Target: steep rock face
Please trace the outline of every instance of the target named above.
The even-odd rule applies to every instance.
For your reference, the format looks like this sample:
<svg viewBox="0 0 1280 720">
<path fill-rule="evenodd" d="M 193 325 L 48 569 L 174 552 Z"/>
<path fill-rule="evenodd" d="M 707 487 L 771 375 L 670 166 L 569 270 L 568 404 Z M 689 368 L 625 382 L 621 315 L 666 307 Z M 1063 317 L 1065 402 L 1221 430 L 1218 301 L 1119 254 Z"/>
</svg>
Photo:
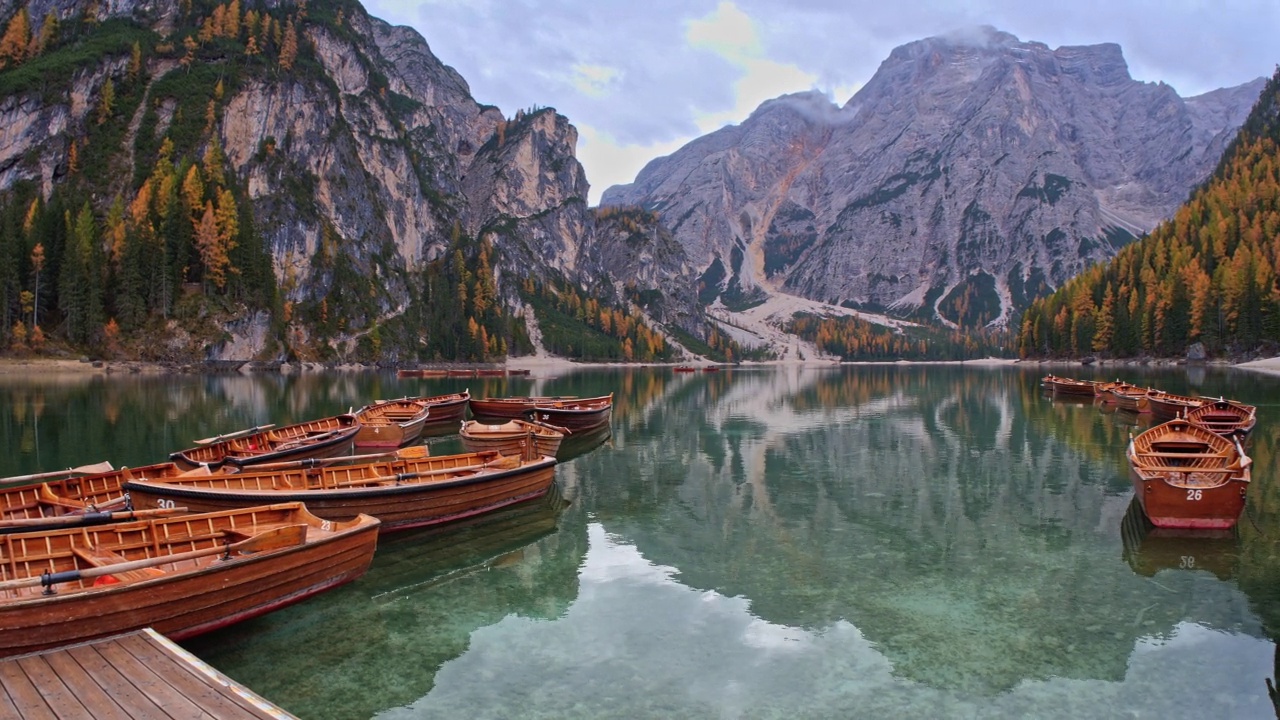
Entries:
<svg viewBox="0 0 1280 720">
<path fill-rule="evenodd" d="M 479 149 L 463 183 L 463 192 L 473 207 L 485 209 L 480 213 L 473 214 L 467 229 L 475 236 L 495 235 L 508 238 L 500 247 L 502 253 L 520 266 L 544 265 L 569 274 L 576 270 L 580 245 L 589 232 L 589 216 L 585 202 L 589 187 L 580 164 L 574 158 L 578 131 L 563 117 L 547 109 L 527 114 L 519 113 L 514 123 L 503 122 L 501 130 Z"/>
<path fill-rule="evenodd" d="M 1102 259 L 1167 216 L 1209 172 L 1261 89 L 1261 81 L 1183 101 L 1169 86 L 1132 81 L 1118 45 L 1050 48 L 986 28 L 976 37 L 930 38 L 894 49 L 868 84 L 839 109 L 817 94 L 791 95 L 764 103 L 744 124 L 719 130 L 646 167 L 633 184 L 607 189 L 602 205 L 638 205 L 658 211 L 705 277 L 728 292 L 750 294 L 760 284 L 827 302 L 933 316 L 968 325 L 1004 322 L 1027 302 Z"/>
<path fill-rule="evenodd" d="M 548 108 L 507 120 L 499 109 L 475 102 L 464 79 L 433 55 L 425 40 L 412 28 L 394 27 L 344 2 L 340 10 L 311 8 L 316 19 L 298 23 L 307 61 L 286 72 L 272 56 L 266 63 L 239 63 L 226 97 L 219 102 L 212 131 L 225 153 L 228 169 L 247 193 L 256 227 L 266 241 L 285 302 L 314 303 L 340 290 L 338 274 L 368 279 L 373 297 L 361 300 L 357 314 L 342 321 L 354 333 L 402 314 L 410 299 L 414 272 L 445 253 L 459 232 L 493 241 L 498 261 L 493 270 L 504 298 L 515 298 L 514 284 L 504 288 L 503 278 L 554 272 L 576 278 L 578 258 L 591 230 L 586 178 L 574 154 L 578 135 L 567 119 Z M 66 174 L 71 142 L 83 136 L 107 78 L 121 82 L 130 59 L 127 49 L 83 64 L 70 91 L 58 97 L 30 90 L 0 98 L 0 194 L 22 180 L 36 180 L 45 194 Z M 44 0 L 25 4 L 36 27 L 50 12 L 64 22 L 91 14 L 99 22 L 120 19 L 155 32 L 155 44 L 180 48 L 166 56 L 146 58 L 147 95 L 139 106 L 115 165 L 134 174 L 152 158 L 132 159 L 139 125 L 160 139 L 181 109 L 180 100 L 154 89 L 187 70 L 177 62 L 184 34 L 175 34 L 175 23 L 190 23 L 188 9 L 176 0 Z M 267 347 L 231 341 L 215 353 L 262 353 Z M 280 10 L 277 19 L 298 17 L 294 4 L 272 1 L 266 7 Z M 0 21 L 6 21 L 19 7 L 10 0 L 0 0 Z M 208 142 L 192 149 L 198 161 Z M 112 198 L 102 198 L 101 214 Z"/>
<path fill-rule="evenodd" d="M 652 318 L 663 323 L 679 327 L 696 336 L 703 334 L 702 319 L 695 310 L 698 304 L 696 272 L 685 251 L 654 213 L 632 210 L 605 210 L 595 214 L 590 244 L 579 256 L 578 270 L 594 296 L 621 297 L 634 301 Z"/>
</svg>

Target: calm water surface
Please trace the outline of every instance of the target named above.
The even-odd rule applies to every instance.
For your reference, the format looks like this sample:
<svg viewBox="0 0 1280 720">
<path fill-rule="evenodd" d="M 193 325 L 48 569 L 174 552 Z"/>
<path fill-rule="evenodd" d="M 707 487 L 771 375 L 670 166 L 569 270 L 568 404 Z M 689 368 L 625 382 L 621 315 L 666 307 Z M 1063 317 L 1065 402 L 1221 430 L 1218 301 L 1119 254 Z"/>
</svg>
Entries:
<svg viewBox="0 0 1280 720">
<path fill-rule="evenodd" d="M 385 536 L 367 577 L 295 606 L 185 644 L 199 656 L 302 718 L 617 718 L 1051 717 L 1276 718 L 1265 681 L 1276 676 L 1276 639 L 1280 629 L 1280 507 L 1275 454 L 1280 425 L 1280 379 L 1231 370 L 1120 371 L 1124 379 L 1187 394 L 1226 395 L 1261 406 L 1250 448 L 1256 467 L 1248 507 L 1235 534 L 1171 538 L 1147 527 L 1133 510 L 1123 453 L 1129 434 L 1147 427 L 1144 418 L 1041 395 L 1037 367 L 860 366 L 827 369 L 775 368 L 681 375 L 652 369 L 596 371 L 514 380 L 399 380 L 388 374 L 211 377 L 1 378 L 4 476 L 111 459 L 117 466 L 156 462 L 195 439 L 267 422 L 281 424 L 327 415 L 382 398 L 470 389 L 475 395 L 616 393 L 611 437 L 582 438 L 559 468 L 555 494 L 462 526 Z M 430 439 L 433 454 L 462 451 L 455 436 Z"/>
</svg>

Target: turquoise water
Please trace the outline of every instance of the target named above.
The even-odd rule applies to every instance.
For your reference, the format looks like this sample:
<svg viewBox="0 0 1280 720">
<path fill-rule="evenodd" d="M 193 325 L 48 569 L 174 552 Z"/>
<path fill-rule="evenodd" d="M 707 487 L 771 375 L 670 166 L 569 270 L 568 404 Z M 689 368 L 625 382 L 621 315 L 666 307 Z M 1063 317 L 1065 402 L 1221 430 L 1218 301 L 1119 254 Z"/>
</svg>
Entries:
<svg viewBox="0 0 1280 720">
<path fill-rule="evenodd" d="M 197 655 L 302 718 L 616 718 L 1049 717 L 1275 718 L 1265 681 L 1276 676 L 1276 633 L 1280 631 L 1280 507 L 1275 452 L 1280 416 L 1280 379 L 1232 370 L 1113 370 L 1098 372 L 1184 394 L 1226 395 L 1258 404 L 1260 420 L 1249 449 L 1256 466 L 1249 504 L 1235 534 L 1173 537 L 1148 528 L 1134 511 L 1122 453 L 1129 435 L 1146 427 L 1145 418 L 1040 394 L 1041 367 L 889 366 L 770 368 L 679 375 L 663 369 L 601 370 L 515 380 L 400 380 L 384 374 L 26 380 L 0 377 L 8 408 L 4 475 L 110 459 L 118 465 L 154 462 L 197 438 L 256 424 L 322 416 L 378 398 L 462 390 L 484 395 L 617 393 L 610 437 L 585 438 L 559 468 L 555 495 L 460 526 L 384 537 L 367 577 L 290 608 L 184 644 Z M 434 438 L 432 454 L 460 451 L 456 438 Z"/>
</svg>

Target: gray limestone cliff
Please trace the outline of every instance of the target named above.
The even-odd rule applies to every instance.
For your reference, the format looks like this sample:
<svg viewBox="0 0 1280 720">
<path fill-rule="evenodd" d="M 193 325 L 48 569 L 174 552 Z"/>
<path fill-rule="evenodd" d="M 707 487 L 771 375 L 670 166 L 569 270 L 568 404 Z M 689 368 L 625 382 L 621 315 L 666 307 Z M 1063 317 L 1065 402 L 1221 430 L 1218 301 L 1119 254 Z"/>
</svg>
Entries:
<svg viewBox="0 0 1280 720">
<path fill-rule="evenodd" d="M 510 117 L 473 99 L 466 81 L 433 54 L 416 30 L 392 26 L 365 13 L 357 3 L 312 3 L 308 23 L 298 22 L 307 60 L 286 72 L 272 60 L 241 62 L 212 122 L 229 169 L 247 193 L 256 227 L 265 241 L 285 303 L 311 304 L 345 290 L 338 276 L 365 278 L 374 297 L 347 304 L 349 337 L 402 315 L 411 298 L 415 272 L 446 253 L 459 234 L 489 242 L 495 251 L 493 271 L 501 298 L 511 307 L 520 305 L 514 278 L 549 273 L 576 278 L 593 221 L 586 203 L 589 186 L 575 154 L 577 131 L 551 108 L 523 110 Z M 127 50 L 85 62 L 76 69 L 70 92 L 60 94 L 28 90 L 0 97 L 0 194 L 21 182 L 36 183 L 45 196 L 67 176 L 71 142 L 86 135 L 106 79 L 122 82 L 129 59 Z M 93 2 L 89 0 L 35 0 L 24 5 L 36 26 L 51 14 L 66 22 L 121 22 L 150 31 L 157 47 L 178 47 L 145 55 L 145 84 L 114 165 L 134 175 L 152 159 L 133 156 L 136 148 L 154 145 L 184 111 L 179 83 L 198 74 L 179 63 L 182 34 L 170 34 L 191 12 L 177 0 Z M 269 333 L 242 324 L 228 328 L 236 338 L 212 355 L 260 356 L 271 353 Z M 276 8 L 292 17 L 299 11 L 292 3 L 268 2 L 244 7 Z M 0 1 L 0 21 L 7 21 L 21 5 Z M 208 142 L 191 150 L 198 159 Z M 100 198 L 102 214 L 111 198 Z"/>
<path fill-rule="evenodd" d="M 1261 91 L 1263 79 L 1186 100 L 1170 86 L 1133 80 L 1118 45 L 1051 48 L 984 27 L 977 33 L 925 39 L 895 49 L 863 88 L 840 108 L 816 92 L 785 96 L 763 103 L 745 122 L 713 132 L 646 166 L 633 183 L 605 190 L 602 205 L 633 205 L 657 211 L 707 283 L 718 287 L 729 307 L 777 290 L 848 307 L 879 309 L 966 325 L 1002 325 L 1028 302 L 1101 260 L 1169 215 L 1210 172 Z"/>
</svg>

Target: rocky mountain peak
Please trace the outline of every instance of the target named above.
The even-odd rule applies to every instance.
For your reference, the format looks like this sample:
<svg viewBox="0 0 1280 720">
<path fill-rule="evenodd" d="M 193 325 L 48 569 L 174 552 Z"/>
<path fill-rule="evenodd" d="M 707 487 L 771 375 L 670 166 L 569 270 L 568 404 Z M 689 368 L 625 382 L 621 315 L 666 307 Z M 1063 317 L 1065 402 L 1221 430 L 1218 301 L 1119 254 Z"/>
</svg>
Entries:
<svg viewBox="0 0 1280 720">
<path fill-rule="evenodd" d="M 866 85 L 838 110 L 816 92 L 768 100 L 740 125 L 719 130 L 644 168 L 634 183 L 607 189 L 602 204 L 638 205 L 658 211 L 696 266 L 730 305 L 763 292 L 781 291 L 848 307 L 930 317 L 958 325 L 1005 324 L 1029 301 L 1102 259 L 1167 216 L 1210 171 L 1261 89 L 1261 80 L 1187 101 L 1167 85 L 1132 80 L 1120 46 L 1112 43 L 1051 49 L 988 26 L 911 42 L 893 50 Z"/>
</svg>

